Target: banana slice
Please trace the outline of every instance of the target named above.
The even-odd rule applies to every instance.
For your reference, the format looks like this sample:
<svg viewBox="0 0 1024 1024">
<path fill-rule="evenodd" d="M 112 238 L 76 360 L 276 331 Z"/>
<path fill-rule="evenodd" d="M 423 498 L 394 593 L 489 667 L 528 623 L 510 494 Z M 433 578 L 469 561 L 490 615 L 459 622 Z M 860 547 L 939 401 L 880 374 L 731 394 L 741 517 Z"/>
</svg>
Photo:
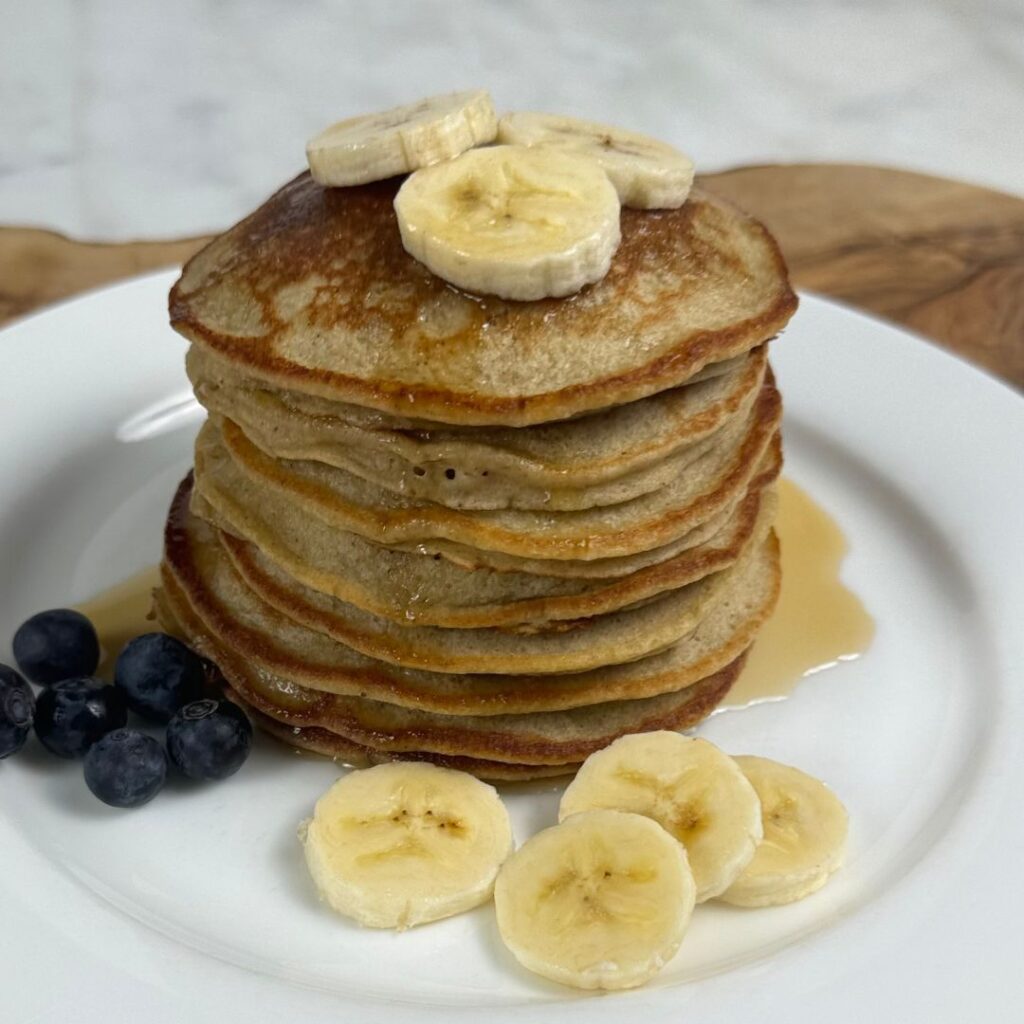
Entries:
<svg viewBox="0 0 1024 1024">
<path fill-rule="evenodd" d="M 490 96 L 486 91 L 478 90 L 429 97 L 416 103 L 373 114 L 355 117 L 334 124 L 309 141 L 306 150 L 311 175 L 318 183 L 329 186 L 350 186 L 388 178 L 451 158 L 474 146 L 489 142 L 495 138 L 497 119 Z"/>
<path fill-rule="evenodd" d="M 322 898 L 334 909 L 368 927 L 401 929 L 447 917 L 479 905 L 490 898 L 498 869 L 513 849 L 510 819 L 495 789 L 468 774 L 423 763 L 396 762 L 350 773 L 334 784 L 317 802 L 313 818 L 299 826 L 307 864 Z"/>
<path fill-rule="evenodd" d="M 499 873 L 494 893 L 498 927 L 504 943 L 525 968 L 557 982 L 585 989 L 621 989 L 637 986 L 652 977 L 677 951 L 694 908 L 695 886 L 683 849 L 659 825 L 640 815 L 599 809 L 577 815 L 532 837 L 508 860 Z"/>
<path fill-rule="evenodd" d="M 507 114 L 498 121 L 498 142 L 531 146 L 556 147 L 563 151 L 585 154 L 597 160 L 605 170 L 617 190 L 622 205 L 635 208 L 677 208 L 685 202 L 693 183 L 694 167 L 692 160 L 668 144 L 639 133 L 564 116 L 525 112 Z"/>
<path fill-rule="evenodd" d="M 821 782 L 799 770 L 768 759 L 752 756 L 738 756 L 734 759 L 753 785 L 761 801 L 764 835 L 752 860 L 720 899 L 736 906 L 755 907 L 783 904 L 798 900 L 821 888 L 843 861 L 848 829 L 848 814 L 836 795 Z"/>
<path fill-rule="evenodd" d="M 471 150 L 453 160 L 417 171 L 404 182 L 394 202 L 405 250 L 440 277 L 471 292 L 493 294 L 507 299 L 528 300 L 567 295 L 605 276 L 620 240 L 618 194 L 597 162 L 577 154 L 516 146 L 497 146 Z"/>
<path fill-rule="evenodd" d="M 685 846 L 697 889 L 696 902 L 701 903 L 726 891 L 750 861 L 762 836 L 761 807 L 755 790 L 732 759 L 706 740 L 689 738 L 668 730 L 625 736 L 587 758 L 562 797 L 559 809 L 560 822 L 577 813 L 598 808 L 611 808 L 643 814 L 655 820 Z"/>
</svg>

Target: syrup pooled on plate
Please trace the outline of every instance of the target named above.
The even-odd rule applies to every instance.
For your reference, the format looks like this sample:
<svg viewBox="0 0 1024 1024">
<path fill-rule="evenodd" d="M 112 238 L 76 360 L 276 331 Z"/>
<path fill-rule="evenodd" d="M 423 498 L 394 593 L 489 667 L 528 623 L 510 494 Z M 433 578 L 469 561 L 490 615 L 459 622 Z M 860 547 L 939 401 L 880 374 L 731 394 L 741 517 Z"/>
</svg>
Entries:
<svg viewBox="0 0 1024 1024">
<path fill-rule="evenodd" d="M 161 630 L 151 615 L 153 590 L 160 584 L 159 567 L 151 566 L 89 599 L 76 605 L 76 609 L 89 618 L 96 629 L 101 647 L 101 658 L 96 675 L 112 678 L 114 664 L 120 652 L 128 641 L 139 635 Z"/>
<path fill-rule="evenodd" d="M 835 521 L 804 491 L 786 478 L 778 484 L 780 504 L 775 527 L 781 546 L 782 583 L 779 601 L 773 615 L 759 633 L 744 670 L 721 706 L 730 709 L 787 697 L 803 678 L 863 654 L 874 636 L 874 622 L 859 598 L 842 583 L 839 570 L 849 545 Z"/>
</svg>

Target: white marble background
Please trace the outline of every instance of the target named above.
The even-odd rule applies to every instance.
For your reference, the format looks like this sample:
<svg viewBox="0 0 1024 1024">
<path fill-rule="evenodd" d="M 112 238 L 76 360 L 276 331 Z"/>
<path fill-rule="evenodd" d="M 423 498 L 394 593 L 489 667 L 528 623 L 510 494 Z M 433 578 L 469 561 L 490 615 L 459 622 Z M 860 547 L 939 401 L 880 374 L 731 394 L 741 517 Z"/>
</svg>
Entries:
<svg viewBox="0 0 1024 1024">
<path fill-rule="evenodd" d="M 137 0 L 0 0 L 0 222 L 49 226 L 83 237 L 177 236 L 222 228 L 302 166 L 304 139 L 334 119 L 452 89 L 487 85 L 501 108 L 549 109 L 636 127 L 677 143 L 706 170 L 767 161 L 846 160 L 910 167 L 1024 193 L 1024 0 L 659 0 Z"/>
</svg>

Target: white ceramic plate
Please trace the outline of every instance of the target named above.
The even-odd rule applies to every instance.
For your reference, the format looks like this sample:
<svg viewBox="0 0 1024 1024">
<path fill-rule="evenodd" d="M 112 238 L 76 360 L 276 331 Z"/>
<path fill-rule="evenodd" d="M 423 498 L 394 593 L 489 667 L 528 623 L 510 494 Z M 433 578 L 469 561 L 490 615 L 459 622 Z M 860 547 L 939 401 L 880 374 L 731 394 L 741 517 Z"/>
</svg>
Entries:
<svg viewBox="0 0 1024 1024">
<path fill-rule="evenodd" d="M 1024 745 L 1024 543 L 1024 404 L 1014 392 L 917 338 L 810 296 L 773 354 L 786 402 L 787 473 L 834 513 L 853 546 L 843 574 L 878 621 L 877 639 L 866 657 L 808 680 L 789 701 L 716 715 L 702 731 L 730 751 L 760 753 L 799 765 L 829 781 L 850 807 L 853 841 L 847 867 L 819 894 L 794 906 L 756 911 L 701 907 L 676 959 L 647 988 L 614 996 L 583 996 L 546 983 L 519 969 L 499 943 L 490 907 L 401 935 L 360 930 L 319 907 L 305 873 L 294 831 L 337 768 L 262 741 L 244 771 L 226 783 L 194 791 L 175 785 L 138 812 L 113 812 L 87 794 L 77 766 L 44 757 L 36 744 L 0 766 L 0 1008 L 4 1023 L 130 1020 L 161 1024 L 281 1021 L 409 1024 L 421 1021 L 685 1020 L 818 1022 L 1012 1020 L 1024 1014 L 1021 951 Z M 9 660 L 12 629 L 33 610 L 81 600 L 157 559 L 163 515 L 174 486 L 188 465 L 198 414 L 188 401 L 182 343 L 165 325 L 165 295 L 173 276 L 161 273 L 86 297 L 21 323 L 0 335 L 3 389 L 0 447 L 0 659 Z M 558 788 L 549 784 L 508 796 L 519 841 L 553 820 Z"/>
</svg>

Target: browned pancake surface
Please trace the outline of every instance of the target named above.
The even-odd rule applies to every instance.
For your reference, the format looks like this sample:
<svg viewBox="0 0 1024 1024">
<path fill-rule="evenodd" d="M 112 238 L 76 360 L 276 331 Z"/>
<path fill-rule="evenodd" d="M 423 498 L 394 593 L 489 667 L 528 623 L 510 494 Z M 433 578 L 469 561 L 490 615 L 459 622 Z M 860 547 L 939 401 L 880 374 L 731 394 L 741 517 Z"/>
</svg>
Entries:
<svg viewBox="0 0 1024 1024">
<path fill-rule="evenodd" d="M 170 323 L 183 335 L 243 368 L 247 374 L 291 389 L 398 414 L 450 423 L 528 425 L 632 401 L 684 382 L 704 366 L 746 352 L 778 333 L 797 307 L 777 245 L 762 225 L 697 188 L 679 210 L 621 211 L 622 242 L 605 279 L 569 298 L 520 303 L 461 293 L 431 273 L 403 250 L 392 204 L 399 180 L 341 189 L 320 187 L 303 173 L 190 260 L 170 295 Z"/>
</svg>

